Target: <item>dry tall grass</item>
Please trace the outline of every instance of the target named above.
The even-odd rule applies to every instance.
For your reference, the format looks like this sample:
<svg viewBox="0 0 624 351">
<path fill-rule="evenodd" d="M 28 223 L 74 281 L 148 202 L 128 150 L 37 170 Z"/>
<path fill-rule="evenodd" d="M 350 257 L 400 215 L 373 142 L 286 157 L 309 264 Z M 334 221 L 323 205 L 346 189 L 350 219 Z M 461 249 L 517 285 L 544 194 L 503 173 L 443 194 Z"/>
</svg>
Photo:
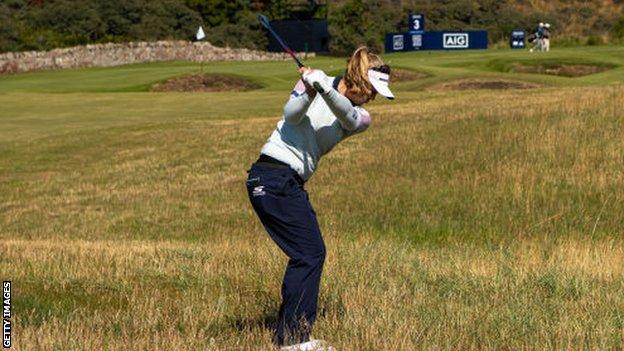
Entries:
<svg viewBox="0 0 624 351">
<path fill-rule="evenodd" d="M 374 124 L 368 132 L 346 141 L 322 161 L 318 173 L 307 186 L 321 222 L 328 249 L 315 336 L 330 340 L 339 350 L 484 349 L 498 350 L 539 349 L 622 349 L 624 344 L 624 131 L 624 88 L 606 87 L 494 92 L 407 93 L 397 104 L 372 105 Z M 0 262 L 2 278 L 14 281 L 15 349 L 117 349 L 248 350 L 271 349 L 265 322 L 277 313 L 279 287 L 285 259 L 261 228 L 248 203 L 244 187 L 245 171 L 277 121 L 277 117 L 239 120 L 189 120 L 167 123 L 148 123 L 134 127 L 79 131 L 29 142 L 15 141 L 0 158 Z"/>
<path fill-rule="evenodd" d="M 365 235 L 353 241 L 330 235 L 327 243 L 330 250 L 325 269 L 316 335 L 330 340 L 341 350 L 470 349 L 474 350 L 563 349 L 614 349 L 622 345 L 624 314 L 624 247 L 613 239 L 596 242 L 562 241 L 554 243 L 533 240 L 493 247 L 454 244 L 439 248 L 419 248 L 389 240 L 376 240 Z M 262 235 L 252 238 L 230 238 L 208 244 L 125 242 L 106 241 L 12 240 L 2 244 L 3 260 L 10 263 L 5 273 L 15 281 L 14 295 L 31 310 L 16 310 L 15 347 L 19 350 L 52 349 L 91 349 L 270 350 L 270 335 L 264 324 L 275 314 L 278 304 L 280 279 L 285 261 L 275 247 Z"/>
</svg>

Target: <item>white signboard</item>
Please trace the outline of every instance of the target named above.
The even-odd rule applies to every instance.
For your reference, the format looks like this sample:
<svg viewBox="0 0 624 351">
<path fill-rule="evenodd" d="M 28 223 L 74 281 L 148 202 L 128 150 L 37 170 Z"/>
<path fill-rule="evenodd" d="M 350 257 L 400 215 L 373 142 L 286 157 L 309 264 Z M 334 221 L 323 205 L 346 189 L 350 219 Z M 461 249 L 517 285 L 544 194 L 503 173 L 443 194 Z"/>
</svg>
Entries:
<svg viewBox="0 0 624 351">
<path fill-rule="evenodd" d="M 399 51 L 404 49 L 404 37 L 401 33 L 401 35 L 394 35 L 393 38 L 393 48 L 395 51 Z"/>
<path fill-rule="evenodd" d="M 448 49 L 465 48 L 469 48 L 469 37 L 468 33 L 443 33 L 443 47 Z"/>
</svg>

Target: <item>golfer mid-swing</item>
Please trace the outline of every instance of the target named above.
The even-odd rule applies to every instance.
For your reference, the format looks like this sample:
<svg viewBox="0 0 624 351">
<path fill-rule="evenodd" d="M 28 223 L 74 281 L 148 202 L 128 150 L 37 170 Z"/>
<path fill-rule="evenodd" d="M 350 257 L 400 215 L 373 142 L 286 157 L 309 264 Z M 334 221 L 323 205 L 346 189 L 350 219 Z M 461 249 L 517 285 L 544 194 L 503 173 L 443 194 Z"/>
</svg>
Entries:
<svg viewBox="0 0 624 351">
<path fill-rule="evenodd" d="M 320 158 L 342 140 L 367 129 L 371 121 L 370 114 L 360 106 L 372 100 L 378 93 L 390 99 L 394 97 L 388 86 L 390 69 L 378 56 L 368 51 L 367 47 L 360 47 L 350 56 L 344 77 L 328 77 L 323 71 L 304 68 L 298 69 L 301 76 L 284 108 L 283 118 L 277 123 L 277 127 L 262 148 L 260 156 L 250 169 L 247 183 L 248 195 L 253 207 L 270 236 L 289 258 L 282 286 L 282 299 L 274 341 L 285 350 L 325 350 L 321 340 L 310 340 L 310 332 L 316 317 L 320 279 L 326 251 L 315 213 L 303 185 L 315 171 Z"/>
</svg>

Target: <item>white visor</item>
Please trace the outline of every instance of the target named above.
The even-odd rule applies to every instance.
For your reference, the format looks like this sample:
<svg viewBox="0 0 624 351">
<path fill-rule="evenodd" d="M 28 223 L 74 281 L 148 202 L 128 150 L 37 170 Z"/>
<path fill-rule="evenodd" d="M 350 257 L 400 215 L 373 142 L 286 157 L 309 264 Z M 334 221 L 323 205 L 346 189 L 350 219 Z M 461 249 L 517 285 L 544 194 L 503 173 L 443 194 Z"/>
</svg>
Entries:
<svg viewBox="0 0 624 351">
<path fill-rule="evenodd" d="M 370 82 L 373 86 L 376 91 L 381 95 L 389 99 L 394 99 L 394 95 L 389 88 L 389 74 L 381 72 L 375 70 L 369 69 L 368 72 L 368 77 Z"/>
</svg>

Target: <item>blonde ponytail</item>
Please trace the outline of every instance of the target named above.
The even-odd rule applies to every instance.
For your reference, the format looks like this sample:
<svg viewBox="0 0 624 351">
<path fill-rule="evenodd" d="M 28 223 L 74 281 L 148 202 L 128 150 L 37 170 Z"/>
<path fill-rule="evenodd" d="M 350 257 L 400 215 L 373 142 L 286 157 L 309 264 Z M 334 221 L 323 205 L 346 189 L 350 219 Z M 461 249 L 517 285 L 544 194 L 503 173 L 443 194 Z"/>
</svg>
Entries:
<svg viewBox="0 0 624 351">
<path fill-rule="evenodd" d="M 373 88 L 368 79 L 368 70 L 373 67 L 377 67 L 383 65 L 383 62 L 379 56 L 369 51 L 366 46 L 359 46 L 354 52 L 348 61 L 346 73 L 344 77 L 345 83 L 348 90 L 355 94 L 369 96 L 373 94 Z"/>
</svg>

